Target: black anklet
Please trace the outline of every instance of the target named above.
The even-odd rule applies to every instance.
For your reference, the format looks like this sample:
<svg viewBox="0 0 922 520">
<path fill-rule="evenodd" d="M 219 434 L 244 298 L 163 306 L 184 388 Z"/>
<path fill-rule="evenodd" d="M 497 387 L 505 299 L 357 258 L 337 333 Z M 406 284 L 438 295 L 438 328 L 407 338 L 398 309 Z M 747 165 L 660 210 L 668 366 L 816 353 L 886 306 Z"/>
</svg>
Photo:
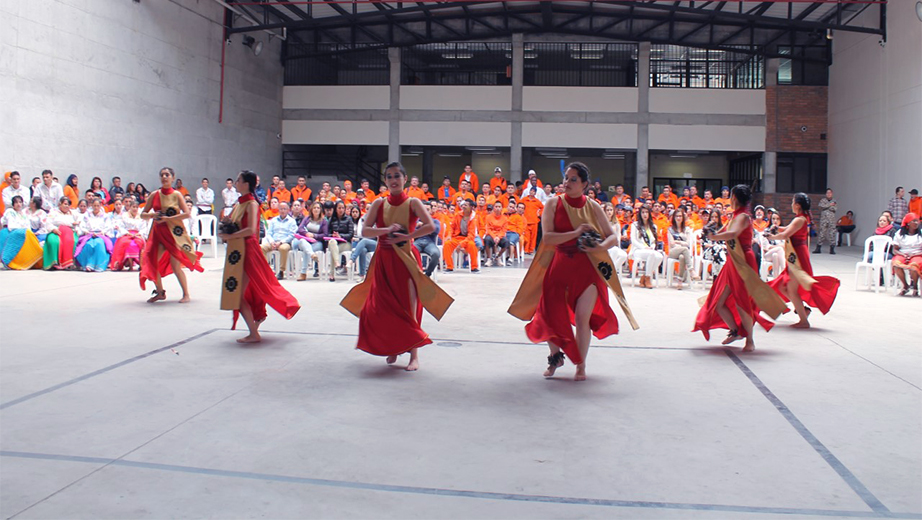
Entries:
<svg viewBox="0 0 922 520">
<path fill-rule="evenodd" d="M 563 362 L 565 358 L 565 354 L 561 351 L 547 357 L 549 367 L 554 369 L 559 367 L 563 365 Z"/>
</svg>

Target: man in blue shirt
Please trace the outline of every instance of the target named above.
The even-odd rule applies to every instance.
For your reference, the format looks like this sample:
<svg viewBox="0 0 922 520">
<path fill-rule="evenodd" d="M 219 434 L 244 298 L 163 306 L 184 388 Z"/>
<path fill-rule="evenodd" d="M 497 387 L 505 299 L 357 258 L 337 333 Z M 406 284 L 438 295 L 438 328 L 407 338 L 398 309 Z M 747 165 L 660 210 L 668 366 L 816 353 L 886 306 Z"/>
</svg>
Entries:
<svg viewBox="0 0 922 520">
<path fill-rule="evenodd" d="M 266 189 L 261 186 L 260 182 L 260 178 L 261 177 L 257 176 L 257 184 L 254 195 L 258 203 L 261 204 L 267 200 L 267 194 Z"/>
<path fill-rule="evenodd" d="M 289 207 L 287 203 L 279 203 L 279 216 L 273 218 L 268 221 L 268 227 L 266 236 L 261 246 L 263 251 L 266 255 L 268 260 L 269 251 L 279 251 L 281 259 L 277 276 L 279 280 L 284 279 L 284 274 L 286 270 L 289 253 L 291 249 L 291 244 L 297 229 L 297 222 L 289 215 Z"/>
<path fill-rule="evenodd" d="M 435 230 L 431 234 L 420 237 L 414 240 L 414 244 L 421 254 L 425 254 L 429 256 L 429 260 L 425 272 L 426 275 L 431 277 L 433 272 L 440 262 L 440 251 L 437 244 L 440 233 L 441 222 L 437 219 L 433 219 L 435 226 Z M 428 201 L 422 201 L 431 216 L 434 208 L 432 203 Z"/>
</svg>

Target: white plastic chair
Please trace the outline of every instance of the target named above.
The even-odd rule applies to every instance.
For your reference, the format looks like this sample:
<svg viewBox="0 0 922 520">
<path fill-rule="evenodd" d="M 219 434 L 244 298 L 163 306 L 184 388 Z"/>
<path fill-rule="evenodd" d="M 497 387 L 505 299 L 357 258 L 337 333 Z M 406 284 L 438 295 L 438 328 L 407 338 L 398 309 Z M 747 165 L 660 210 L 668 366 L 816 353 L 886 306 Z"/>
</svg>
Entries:
<svg viewBox="0 0 922 520">
<path fill-rule="evenodd" d="M 866 239 L 862 260 L 856 263 L 855 274 L 856 291 L 859 287 L 859 274 L 863 270 L 865 274 L 865 279 L 864 286 L 869 289 L 873 286 L 875 293 L 878 293 L 881 287 L 879 280 L 882 274 L 884 278 L 884 291 L 890 285 L 891 279 L 891 273 L 890 262 L 887 258 L 892 244 L 892 240 L 889 236 L 883 235 L 875 235 Z M 871 259 L 871 251 L 873 248 L 873 259 Z"/>
<path fill-rule="evenodd" d="M 635 286 L 635 282 L 638 276 L 638 271 L 640 263 L 648 261 L 649 260 L 638 260 L 636 256 L 632 253 L 629 253 L 628 258 L 629 260 L 633 260 L 631 271 L 631 283 L 632 287 Z M 659 277 L 660 269 L 655 269 L 652 274 L 653 282 L 655 287 L 659 287 Z M 659 266 L 662 267 L 662 264 Z"/>
<path fill-rule="evenodd" d="M 851 246 L 851 233 L 845 233 L 837 232 L 837 243 L 844 245 L 842 246 L 848 245 L 846 246 Z"/>
<path fill-rule="evenodd" d="M 212 257 L 217 257 L 217 236 L 216 236 L 218 221 L 214 215 L 203 214 L 195 217 L 195 225 L 197 228 L 199 233 L 200 247 L 203 246 L 206 240 L 211 244 Z"/>
</svg>

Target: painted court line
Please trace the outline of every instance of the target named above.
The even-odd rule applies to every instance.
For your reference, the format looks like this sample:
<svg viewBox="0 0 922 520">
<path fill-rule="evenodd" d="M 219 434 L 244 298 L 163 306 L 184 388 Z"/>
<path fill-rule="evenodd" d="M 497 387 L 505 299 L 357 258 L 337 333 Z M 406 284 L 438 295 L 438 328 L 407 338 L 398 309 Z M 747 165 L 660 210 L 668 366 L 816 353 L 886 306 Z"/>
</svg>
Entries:
<svg viewBox="0 0 922 520">
<path fill-rule="evenodd" d="M 266 481 L 372 491 L 491 500 L 623 508 L 681 510 L 814 516 L 829 517 L 922 519 L 922 513 L 896 513 L 888 511 L 857 511 L 713 504 L 639 501 L 506 493 L 426 487 L 394 485 L 260 473 L 214 469 L 198 467 L 103 458 L 11 451 L 0 451 L 0 457 L 12 457 L 16 458 L 97 464 L 200 475 Z"/>
<path fill-rule="evenodd" d="M 775 407 L 788 422 L 835 471 L 872 510 L 879 513 L 888 513 L 889 509 L 868 489 L 864 486 L 856 476 L 817 438 L 808 429 L 793 413 L 751 370 L 731 349 L 724 349 L 726 354 L 756 387 Z"/>
<path fill-rule="evenodd" d="M 128 359 L 67 381 L 25 396 L 0 404 L 0 410 L 25 402 L 60 389 L 97 376 L 148 357 L 164 351 L 193 341 L 217 331 L 218 329 L 212 329 L 177 342 Z"/>
</svg>

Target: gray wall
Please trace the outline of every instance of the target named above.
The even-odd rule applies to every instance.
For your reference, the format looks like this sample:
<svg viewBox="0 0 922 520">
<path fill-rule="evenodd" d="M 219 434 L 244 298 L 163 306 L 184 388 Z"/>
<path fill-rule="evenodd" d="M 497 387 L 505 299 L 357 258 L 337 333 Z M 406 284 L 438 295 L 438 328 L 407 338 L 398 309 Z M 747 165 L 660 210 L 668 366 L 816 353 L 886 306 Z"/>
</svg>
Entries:
<svg viewBox="0 0 922 520">
<path fill-rule="evenodd" d="M 195 187 L 204 176 L 221 182 L 244 167 L 269 175 L 281 169 L 281 145 L 276 136 L 281 126 L 282 67 L 279 61 L 280 41 L 268 42 L 259 58 L 242 45 L 239 34 L 226 49 L 224 123 L 218 124 L 223 8 L 212 0 L 83 0 L 0 1 L 0 158 L 0 171 L 18 170 L 29 179 L 48 167 L 63 181 L 71 172 L 80 175 L 80 187 L 88 187 L 91 176 L 102 176 L 107 187 L 113 175 L 157 188 L 156 172 L 163 166 L 173 166 L 188 187 Z M 267 41 L 268 33 L 254 33 L 258 40 Z"/>
<path fill-rule="evenodd" d="M 888 200 L 893 197 L 895 187 L 902 184 L 907 192 L 913 187 L 922 189 L 922 32 L 922 23 L 914 12 L 914 0 L 887 3 L 888 40 L 884 48 L 879 45 L 877 36 L 842 33 L 836 33 L 833 43 L 833 64 L 830 69 L 829 96 L 829 120 L 828 185 L 835 190 L 840 214 L 850 209 L 855 212 L 858 237 L 862 240 L 873 233 L 880 212 L 886 209 Z M 853 23 L 876 23 L 879 7 L 873 6 Z"/>
</svg>

